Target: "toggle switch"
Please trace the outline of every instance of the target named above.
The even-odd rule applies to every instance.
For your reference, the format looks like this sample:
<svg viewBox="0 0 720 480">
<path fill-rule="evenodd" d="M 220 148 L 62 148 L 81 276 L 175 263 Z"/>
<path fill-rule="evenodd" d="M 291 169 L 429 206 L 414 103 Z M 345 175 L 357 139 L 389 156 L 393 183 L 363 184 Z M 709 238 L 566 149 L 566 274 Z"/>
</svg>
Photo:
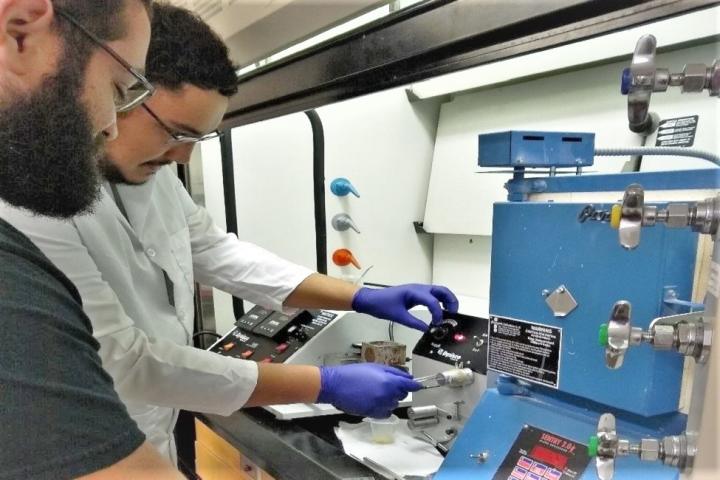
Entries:
<svg viewBox="0 0 720 480">
<path fill-rule="evenodd" d="M 340 232 L 345 231 L 349 229 L 353 229 L 356 233 L 360 234 L 360 231 L 352 219 L 348 214 L 342 213 L 334 216 L 331 221 L 332 226 L 335 230 Z"/>
<path fill-rule="evenodd" d="M 347 266 L 351 264 L 357 268 L 357 269 L 361 269 L 361 266 L 350 250 L 346 249 L 338 249 L 333 253 L 332 258 L 334 264 L 341 267 Z"/>
<path fill-rule="evenodd" d="M 330 188 L 333 194 L 340 197 L 345 196 L 351 193 L 359 198 L 360 196 L 357 190 L 347 178 L 341 178 L 337 178 L 331 182 Z"/>
</svg>

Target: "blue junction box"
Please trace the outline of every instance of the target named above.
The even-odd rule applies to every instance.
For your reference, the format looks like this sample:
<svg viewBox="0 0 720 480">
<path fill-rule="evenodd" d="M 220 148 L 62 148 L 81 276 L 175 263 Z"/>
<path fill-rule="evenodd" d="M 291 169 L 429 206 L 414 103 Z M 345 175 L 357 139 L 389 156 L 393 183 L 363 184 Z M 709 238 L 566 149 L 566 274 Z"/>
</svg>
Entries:
<svg viewBox="0 0 720 480">
<path fill-rule="evenodd" d="M 482 167 L 527 167 L 531 168 L 568 167 L 582 167 L 594 165 L 594 133 L 532 131 L 507 131 L 479 135 L 478 164 Z"/>
</svg>

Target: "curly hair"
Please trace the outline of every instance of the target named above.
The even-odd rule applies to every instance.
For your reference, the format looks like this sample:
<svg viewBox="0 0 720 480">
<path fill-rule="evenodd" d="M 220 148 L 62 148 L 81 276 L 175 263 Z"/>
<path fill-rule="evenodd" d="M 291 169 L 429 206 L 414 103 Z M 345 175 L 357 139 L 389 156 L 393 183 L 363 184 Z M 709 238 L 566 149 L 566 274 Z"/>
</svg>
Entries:
<svg viewBox="0 0 720 480">
<path fill-rule="evenodd" d="M 72 16 L 101 40 L 108 42 L 120 39 L 126 34 L 126 22 L 122 21 L 122 17 L 128 2 L 139 1 L 145 8 L 150 18 L 152 18 L 153 0 L 53 0 L 52 2 L 55 8 L 60 8 Z M 56 14 L 54 26 L 64 40 L 66 52 L 72 52 L 73 58 L 82 64 L 86 62 L 92 51 L 97 47 L 88 41 L 83 34 L 67 22 L 62 20 Z"/>
<path fill-rule="evenodd" d="M 155 3 L 153 9 L 152 31 L 146 66 L 146 76 L 153 83 L 172 90 L 180 89 L 184 84 L 190 84 L 206 90 L 215 90 L 228 98 L 238 91 L 237 84 L 236 67 L 230 59 L 228 49 L 220 37 L 200 18 L 188 10 L 165 3 Z"/>
</svg>

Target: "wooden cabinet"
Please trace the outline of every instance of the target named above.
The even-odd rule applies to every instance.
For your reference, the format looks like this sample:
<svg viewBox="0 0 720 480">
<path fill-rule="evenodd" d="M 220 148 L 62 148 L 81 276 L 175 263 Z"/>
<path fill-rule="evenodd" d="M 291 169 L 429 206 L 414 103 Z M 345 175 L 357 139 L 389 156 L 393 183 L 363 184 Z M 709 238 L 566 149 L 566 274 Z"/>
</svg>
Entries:
<svg viewBox="0 0 720 480">
<path fill-rule="evenodd" d="M 274 478 L 259 468 L 234 447 L 203 423 L 196 419 L 196 440 L 195 444 L 196 460 L 196 473 L 204 480 L 275 480 Z"/>
</svg>

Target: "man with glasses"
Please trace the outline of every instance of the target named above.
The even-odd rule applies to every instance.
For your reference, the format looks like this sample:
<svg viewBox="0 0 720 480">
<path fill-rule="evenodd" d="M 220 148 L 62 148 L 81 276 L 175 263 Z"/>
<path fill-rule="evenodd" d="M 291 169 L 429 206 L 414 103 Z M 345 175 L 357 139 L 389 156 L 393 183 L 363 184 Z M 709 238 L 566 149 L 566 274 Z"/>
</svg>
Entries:
<svg viewBox="0 0 720 480">
<path fill-rule="evenodd" d="M 98 196 L 99 178 L 97 166 L 106 142 L 117 137 L 116 112 L 138 105 L 152 93 L 152 87 L 132 65 L 143 66 L 150 36 L 149 0 L 107 0 L 102 2 L 71 0 L 0 0 L 0 199 L 35 214 L 66 218 L 88 210 Z M 76 288 L 29 239 L 0 217 L 0 479 L 129 478 L 139 479 L 180 478 L 178 473 L 149 445 L 113 389 L 112 378 L 102 369 L 98 346 Z"/>
<path fill-rule="evenodd" d="M 101 346 L 100 355 L 130 413 L 153 444 L 175 461 L 173 430 L 179 409 L 227 415 L 244 406 L 302 402 L 330 403 L 351 414 L 387 417 L 403 397 L 421 386 L 400 370 L 369 364 L 323 367 L 282 365 L 239 360 L 192 348 L 194 281 L 213 286 L 257 304 L 277 310 L 300 308 L 352 309 L 423 330 L 428 327 L 407 311 L 416 304 L 430 308 L 435 322 L 442 320 L 441 304 L 450 310 L 457 310 L 457 299 L 447 288 L 427 285 L 406 285 L 382 290 L 362 289 L 286 261 L 254 245 L 239 240 L 216 227 L 205 210 L 194 204 L 168 164 L 188 162 L 195 143 L 213 137 L 237 88 L 235 72 L 225 45 L 202 21 L 184 9 L 158 3 L 155 7 L 146 73 L 156 89 L 155 95 L 140 107 L 118 118 L 119 140 L 108 146 L 108 155 L 100 165 L 106 180 L 103 195 L 93 215 L 79 216 L 64 224 L 5 211 L 15 225 L 36 240 L 44 251 L 77 284 Z"/>
</svg>

